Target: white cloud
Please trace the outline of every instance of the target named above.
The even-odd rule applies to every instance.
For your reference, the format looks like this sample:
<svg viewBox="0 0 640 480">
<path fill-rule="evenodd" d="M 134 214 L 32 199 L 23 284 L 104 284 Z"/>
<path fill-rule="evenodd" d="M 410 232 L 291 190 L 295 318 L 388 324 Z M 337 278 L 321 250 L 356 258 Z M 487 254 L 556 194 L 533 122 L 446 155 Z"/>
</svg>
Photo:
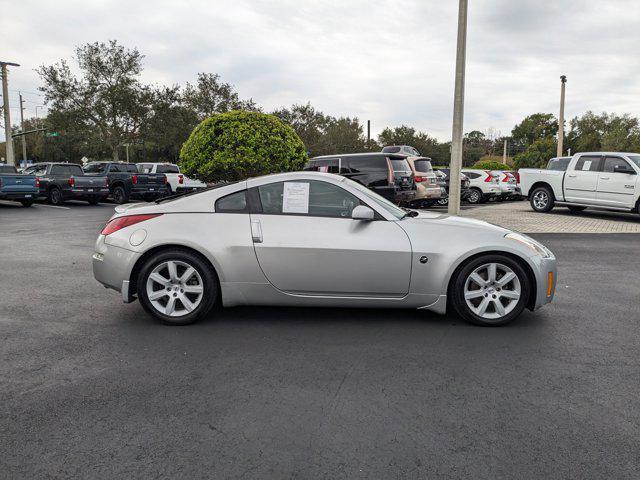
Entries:
<svg viewBox="0 0 640 480">
<path fill-rule="evenodd" d="M 252 97 L 267 110 L 308 101 L 325 113 L 371 119 L 374 134 L 386 126 L 410 124 L 444 140 L 450 136 L 457 13 L 457 2 L 436 0 L 382 2 L 360 1 L 238 1 L 152 2 L 115 0 L 42 2 L 1 0 L 2 11 L 11 11 L 0 34 L 3 60 L 15 61 L 23 65 L 10 71 L 12 118 L 17 120 L 17 90 L 36 92 L 40 80 L 33 69 L 72 56 L 75 45 L 113 38 L 146 54 L 144 81 L 168 84 L 194 81 L 197 72 L 214 72 L 235 85 L 242 97 Z M 468 43 L 465 130 L 494 128 L 505 133 L 523 116 L 540 111 L 557 112 L 560 73 L 568 75 L 567 116 L 579 115 L 587 110 L 640 114 L 640 27 L 640 9 L 634 1 L 591 1 L 475 0 L 470 2 Z M 41 97 L 27 92 L 27 115 L 33 115 Z"/>
</svg>

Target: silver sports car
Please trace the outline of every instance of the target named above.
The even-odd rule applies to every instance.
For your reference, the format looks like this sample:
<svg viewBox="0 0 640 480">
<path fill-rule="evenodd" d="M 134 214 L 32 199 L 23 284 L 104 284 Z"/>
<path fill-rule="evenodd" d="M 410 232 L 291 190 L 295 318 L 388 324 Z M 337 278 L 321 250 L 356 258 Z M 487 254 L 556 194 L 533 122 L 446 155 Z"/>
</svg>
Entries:
<svg viewBox="0 0 640 480">
<path fill-rule="evenodd" d="M 534 310 L 552 301 L 556 282 L 556 259 L 548 249 L 531 238 L 484 222 L 440 214 L 406 210 L 398 207 L 359 184 L 341 176 L 316 172 L 297 172 L 265 176 L 154 203 L 120 205 L 97 239 L 93 261 L 94 277 L 105 286 L 121 292 L 124 303 L 139 299 L 146 310 L 166 324 L 189 324 L 206 315 L 216 303 L 226 306 L 249 305 L 276 305 L 322 307 L 386 307 L 424 309 L 444 314 L 449 306 L 468 321 L 481 325 L 504 325 L 519 315 L 525 307 Z"/>
</svg>

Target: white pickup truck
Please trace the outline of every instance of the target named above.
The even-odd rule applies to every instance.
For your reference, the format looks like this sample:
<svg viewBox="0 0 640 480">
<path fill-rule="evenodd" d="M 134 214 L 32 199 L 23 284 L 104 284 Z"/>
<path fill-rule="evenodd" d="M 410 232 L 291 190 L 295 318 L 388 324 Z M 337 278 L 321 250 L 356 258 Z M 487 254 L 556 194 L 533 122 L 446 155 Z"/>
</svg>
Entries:
<svg viewBox="0 0 640 480">
<path fill-rule="evenodd" d="M 604 152 L 590 152 L 575 154 L 566 166 L 566 170 L 548 169 L 519 169 L 522 194 L 528 197 L 534 210 L 540 212 L 548 212 L 556 205 L 566 206 L 572 211 L 577 212 L 591 207 L 596 208 L 640 213 L 640 154 L 634 153 Z"/>
<path fill-rule="evenodd" d="M 162 173 L 166 175 L 168 184 L 170 188 L 169 194 L 178 194 L 190 192 L 205 188 L 208 186 L 206 184 L 197 180 L 190 179 L 180 172 L 179 166 L 169 163 L 138 163 L 137 168 L 140 173 Z"/>
</svg>

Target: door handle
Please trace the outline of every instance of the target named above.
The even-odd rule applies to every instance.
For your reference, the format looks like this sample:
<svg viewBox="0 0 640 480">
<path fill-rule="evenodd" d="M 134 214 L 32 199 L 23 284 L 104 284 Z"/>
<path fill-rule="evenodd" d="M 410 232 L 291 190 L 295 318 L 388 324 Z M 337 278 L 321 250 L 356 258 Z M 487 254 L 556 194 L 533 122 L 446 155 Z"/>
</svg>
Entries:
<svg viewBox="0 0 640 480">
<path fill-rule="evenodd" d="M 575 178 L 576 176 L 576 174 L 568 174 L 568 177 Z"/>
<path fill-rule="evenodd" d="M 252 239 L 254 243 L 262 243 L 263 241 L 262 231 L 261 228 L 261 224 L 259 220 L 251 220 L 251 229 Z"/>
<path fill-rule="evenodd" d="M 611 177 L 600 177 L 600 179 L 607 180 L 611 179 L 609 178 Z"/>
</svg>

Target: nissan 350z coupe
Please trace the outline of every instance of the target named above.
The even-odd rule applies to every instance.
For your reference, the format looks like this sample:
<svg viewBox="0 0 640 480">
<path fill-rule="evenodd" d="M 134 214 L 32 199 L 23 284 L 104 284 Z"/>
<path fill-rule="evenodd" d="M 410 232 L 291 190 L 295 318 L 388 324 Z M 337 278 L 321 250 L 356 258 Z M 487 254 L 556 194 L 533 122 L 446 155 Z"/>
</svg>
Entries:
<svg viewBox="0 0 640 480">
<path fill-rule="evenodd" d="M 94 277 L 105 286 L 121 292 L 124 303 L 139 299 L 145 309 L 166 324 L 187 325 L 206 315 L 217 302 L 223 306 L 256 305 L 413 308 L 444 314 L 450 306 L 467 321 L 481 325 L 503 325 L 515 319 L 526 307 L 532 311 L 552 301 L 556 282 L 556 260 L 550 251 L 532 238 L 487 223 L 453 216 L 402 209 L 350 179 L 333 174 L 314 172 L 297 172 L 264 176 L 150 204 L 119 206 L 98 237 L 93 258 Z"/>
</svg>

